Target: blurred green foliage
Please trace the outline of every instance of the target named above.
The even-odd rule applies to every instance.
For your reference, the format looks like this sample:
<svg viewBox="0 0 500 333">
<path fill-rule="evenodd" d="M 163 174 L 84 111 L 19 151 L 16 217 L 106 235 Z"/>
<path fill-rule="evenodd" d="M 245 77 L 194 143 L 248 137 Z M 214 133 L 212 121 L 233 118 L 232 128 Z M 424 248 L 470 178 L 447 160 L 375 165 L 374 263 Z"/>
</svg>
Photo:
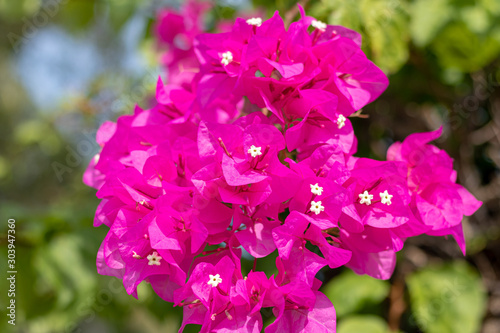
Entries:
<svg viewBox="0 0 500 333">
<path fill-rule="evenodd" d="M 385 321 L 381 318 L 376 316 L 370 315 L 355 315 L 347 318 L 343 321 L 341 321 L 337 328 L 337 333 L 368 333 L 366 332 L 375 333 L 388 333 L 389 329 Z"/>
<path fill-rule="evenodd" d="M 413 1 L 393 0 L 363 0 L 359 1 L 323 0 L 312 7 L 312 14 L 332 24 L 342 25 L 361 32 L 364 38 L 364 50 L 377 65 L 391 73 L 398 71 L 408 60 L 409 48 L 413 45 L 421 49 L 427 47 L 436 57 L 441 67 L 446 70 L 457 70 L 464 73 L 478 70 L 487 65 L 500 54 L 500 2 L 493 0 L 417 0 Z"/>
<path fill-rule="evenodd" d="M 362 33 L 363 37 L 363 49 L 376 64 L 386 71 L 393 72 L 397 71 L 406 61 L 409 53 L 408 46 L 409 37 L 408 22 L 409 18 L 408 11 L 408 6 L 406 2 L 389 0 L 370 0 L 352 1 L 332 0 L 319 3 L 312 8 L 312 16 L 321 17 L 326 13 L 330 14 L 323 18 L 326 22 L 336 25 L 342 25 Z"/>
<path fill-rule="evenodd" d="M 374 311 L 368 307 L 378 306 L 383 300 L 387 298 L 389 292 L 390 284 L 386 281 L 374 279 L 368 276 L 360 276 L 349 270 L 347 270 L 331 280 L 324 286 L 322 290 L 331 300 L 336 310 L 337 317 L 342 318 L 347 315 L 365 310 Z"/>
<path fill-rule="evenodd" d="M 452 264 L 427 268 L 408 277 L 408 286 L 412 309 L 417 325 L 426 332 L 433 333 L 451 333 L 455 332 L 472 333 L 480 331 L 481 320 L 485 310 L 486 302 L 486 294 L 480 278 L 476 271 L 461 261 Z"/>
<path fill-rule="evenodd" d="M 139 287 L 139 301 L 127 295 L 117 279 L 96 275 L 95 256 L 107 228 L 92 228 L 93 215 L 98 203 L 94 191 L 81 184 L 82 171 L 98 147 L 92 141 L 93 134 L 101 122 L 132 111 L 134 102 L 147 105 L 148 95 L 154 92 L 158 56 L 151 32 L 155 9 L 166 2 L 147 0 L 66 0 L 51 10 L 39 0 L 0 0 L 0 26 L 4 36 L 0 45 L 0 208 L 0 243 L 1 269 L 5 271 L 7 218 L 16 218 L 17 282 L 17 324 L 14 330 L 4 319 L 0 321 L 0 331 L 45 333 L 54 332 L 177 332 L 182 312 L 163 302 L 145 283 Z M 360 155 L 382 158 L 389 142 L 425 128 L 425 124 L 451 121 L 456 114 L 451 106 L 473 93 L 475 83 L 469 74 L 476 72 L 487 74 L 487 90 L 500 81 L 500 2 L 496 0 L 325 0 L 307 2 L 306 9 L 308 14 L 332 24 L 340 24 L 360 32 L 363 37 L 363 47 L 369 58 L 390 74 L 391 86 L 380 100 L 367 108 L 373 119 L 355 124 L 360 135 Z M 477 332 L 485 312 L 486 295 L 479 276 L 471 264 L 460 262 L 429 268 L 413 269 L 408 274 L 408 290 L 403 294 L 408 304 L 401 318 L 405 332 Z M 55 108 L 38 105 L 20 74 L 20 66 L 29 71 L 43 59 L 31 58 L 34 63 L 21 64 L 19 59 L 44 31 L 58 28 L 76 41 L 86 40 L 95 47 L 95 56 L 104 62 L 86 87 L 58 98 Z M 339 333 L 386 332 L 393 281 L 379 281 L 343 270 L 339 272 L 323 272 L 324 291 L 336 306 Z M 485 98 L 470 118 L 460 115 L 460 123 L 445 144 L 453 156 L 462 148 L 461 136 L 470 129 L 472 119 L 481 127 L 492 119 Z M 487 184 L 492 174 L 499 172 L 483 145 L 472 153 L 483 183 Z M 209 22 L 232 17 L 240 8 L 249 11 L 251 4 L 243 2 L 239 8 L 231 7 L 238 1 L 217 1 Z M 284 13 L 295 8 L 296 1 L 280 0 L 274 2 L 254 0 L 253 5 L 271 14 L 277 9 Z M 482 252 L 494 238 L 495 232 L 476 233 L 470 240 L 472 254 Z M 120 67 L 123 59 L 134 50 L 146 64 L 147 70 L 126 70 Z M 137 17 L 144 18 L 144 32 L 138 31 L 138 40 L 123 42 L 124 36 L 138 30 L 128 31 Z M 271 274 L 275 272 L 274 256 L 258 261 L 257 267 Z M 0 307 L 5 308 L 7 281 L 0 278 Z M 442 295 L 446 304 L 432 313 Z M 78 152 L 84 144 L 91 145 L 91 151 Z M 46 77 L 37 76 L 38 84 L 44 86 Z M 197 332 L 197 326 L 188 325 L 187 332 Z M 252 262 L 244 262 L 244 270 L 249 270 Z M 56 170 L 54 162 L 68 168 Z M 87 72 L 89 64 L 81 63 L 82 70 Z"/>
</svg>

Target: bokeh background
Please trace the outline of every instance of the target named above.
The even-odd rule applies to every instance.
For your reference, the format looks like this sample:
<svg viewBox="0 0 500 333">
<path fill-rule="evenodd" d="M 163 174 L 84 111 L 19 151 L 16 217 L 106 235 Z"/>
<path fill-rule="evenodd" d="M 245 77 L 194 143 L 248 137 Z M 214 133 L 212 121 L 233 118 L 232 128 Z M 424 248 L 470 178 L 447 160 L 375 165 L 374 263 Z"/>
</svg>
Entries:
<svg viewBox="0 0 500 333">
<path fill-rule="evenodd" d="M 0 0 L 0 261 L 1 265 L 0 292 L 0 332 L 46 333 L 51 332 L 176 332 L 181 319 L 181 312 L 158 298 L 146 284 L 139 287 L 139 301 L 126 294 L 118 279 L 96 274 L 95 256 L 106 229 L 92 227 L 93 214 L 98 203 L 94 191 L 81 183 L 83 169 L 99 148 L 94 141 L 95 131 L 102 122 L 132 112 L 135 102 L 146 108 L 158 76 L 166 74 L 159 64 L 161 49 L 155 41 L 152 28 L 157 10 L 166 6 L 178 7 L 182 2 L 145 0 Z M 500 327 L 500 0 L 325 0 L 302 2 L 308 13 L 325 22 L 344 25 L 363 33 L 365 53 L 389 75 L 391 85 L 380 98 L 362 111 L 370 118 L 352 120 L 359 139 L 359 156 L 383 159 L 388 146 L 414 132 L 432 130 L 444 125 L 444 135 L 436 143 L 454 158 L 459 182 L 485 203 L 477 213 L 463 222 L 467 243 L 467 256 L 463 257 L 454 240 L 422 236 L 412 239 L 398 255 L 398 264 L 392 280 L 380 281 L 341 269 L 322 272 L 323 288 L 336 307 L 340 333 L 370 332 L 499 333 Z M 294 16 L 297 3 L 286 0 L 217 0 L 206 19 L 207 29 L 213 29 L 215 22 L 232 18 L 239 13 L 264 13 L 268 16 L 275 10 Z M 7 324 L 7 218 L 16 219 L 17 317 L 15 328 Z M 275 267 L 272 259 L 265 263 L 271 273 Z M 197 326 L 185 331 L 197 332 Z"/>
</svg>

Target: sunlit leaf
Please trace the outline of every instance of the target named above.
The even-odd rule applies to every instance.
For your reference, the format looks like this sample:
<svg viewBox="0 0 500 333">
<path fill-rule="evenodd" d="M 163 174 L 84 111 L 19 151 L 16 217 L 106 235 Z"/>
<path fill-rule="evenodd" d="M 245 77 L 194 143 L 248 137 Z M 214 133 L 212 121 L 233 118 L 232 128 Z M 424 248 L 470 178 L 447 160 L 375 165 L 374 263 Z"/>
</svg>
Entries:
<svg viewBox="0 0 500 333">
<path fill-rule="evenodd" d="M 388 333 L 389 331 L 388 327 L 385 321 L 381 318 L 376 316 L 368 315 L 357 315 L 348 317 L 340 322 L 339 323 L 337 329 L 337 333 Z"/>
<path fill-rule="evenodd" d="M 414 43 L 418 46 L 425 46 L 431 42 L 435 38 L 437 34 L 452 18 L 453 8 L 449 2 L 449 0 L 417 0 L 410 6 L 411 17 L 410 32 Z"/>
<path fill-rule="evenodd" d="M 389 291 L 389 283 L 386 281 L 378 280 L 366 275 L 357 275 L 348 269 L 337 277 L 333 279 L 323 288 L 323 292 L 327 295 L 332 302 L 336 310 L 337 316 L 341 317 L 357 311 L 367 305 L 377 304 L 384 300 L 387 296 Z"/>
<path fill-rule="evenodd" d="M 467 26 L 469 30 L 475 33 L 480 34 L 486 32 L 490 27 L 492 22 L 487 10 L 485 8 L 477 6 L 470 6 L 465 8 L 460 11 L 460 16 Z"/>
<path fill-rule="evenodd" d="M 405 3 L 401 1 L 381 0 L 363 0 L 361 3 L 361 13 L 365 27 L 365 31 L 369 39 L 371 55 L 371 59 L 380 67 L 384 70 L 390 72 L 395 72 L 405 63 L 408 57 L 408 17 Z"/>
<path fill-rule="evenodd" d="M 385 71 L 390 72 L 396 72 L 404 63 L 408 57 L 408 18 L 406 2 L 402 1 L 380 0 L 361 0 L 357 2 L 352 1 L 332 0 L 327 0 L 312 7 L 311 14 L 322 19 L 326 19 L 329 24 L 337 25 L 341 25 L 357 31 L 361 33 L 363 37 L 363 49 L 367 54 L 371 60 Z"/>
<path fill-rule="evenodd" d="M 465 72 L 472 72 L 478 70 L 492 61 L 500 55 L 500 41 L 489 36 L 479 36 L 471 32 L 464 23 L 455 23 L 449 25 L 443 30 L 432 44 L 432 48 L 436 54 L 442 67 L 446 68 L 450 67 L 459 69 Z"/>
<path fill-rule="evenodd" d="M 449 265 L 427 268 L 414 274 L 407 279 L 412 310 L 416 324 L 427 333 L 472 333 L 479 332 L 480 325 L 486 306 L 486 294 L 480 278 L 476 271 L 465 263 L 454 263 Z"/>
</svg>

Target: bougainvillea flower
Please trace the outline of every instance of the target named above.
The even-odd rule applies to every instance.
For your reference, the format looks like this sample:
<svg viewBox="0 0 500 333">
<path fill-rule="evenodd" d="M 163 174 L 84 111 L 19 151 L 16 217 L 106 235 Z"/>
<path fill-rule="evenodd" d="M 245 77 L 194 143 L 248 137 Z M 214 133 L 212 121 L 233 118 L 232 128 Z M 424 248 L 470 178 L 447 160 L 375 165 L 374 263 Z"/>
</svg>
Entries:
<svg viewBox="0 0 500 333">
<path fill-rule="evenodd" d="M 94 226 L 104 225 L 110 229 L 97 252 L 97 272 L 122 279 L 126 292 L 137 297 L 137 286 L 145 280 L 161 298 L 184 308 L 180 332 L 189 324 L 200 325 L 200 332 L 262 332 L 264 314 L 275 317 L 264 332 L 336 332 L 336 311 L 329 299 L 319 291 L 325 277 L 319 270 L 344 266 L 379 279 L 390 279 L 396 263 L 396 253 L 402 249 L 407 238 L 418 235 L 453 236 L 465 253 L 465 240 L 461 223 L 463 215 L 472 215 L 481 205 L 462 185 L 456 184 L 457 173 L 449 154 L 428 143 L 440 137 L 441 131 L 414 134 L 389 148 L 386 162 L 356 156 L 357 142 L 350 116 L 378 97 L 388 85 L 387 76 L 362 53 L 360 34 L 344 27 L 328 25 L 306 15 L 300 6 L 301 19 L 286 27 L 278 11 L 268 20 L 256 16 L 239 19 L 222 33 L 204 33 L 202 25 L 211 4 L 189 0 L 179 11 L 167 10 L 160 12 L 156 32 L 160 45 L 168 48 L 161 61 L 168 71 L 167 81 L 159 79 L 151 107 L 146 110 L 136 106 L 133 114 L 120 116 L 116 122 L 106 122 L 97 130 L 96 141 L 103 148 L 90 162 L 83 178 L 84 183 L 97 189 L 97 197 L 102 200 L 96 210 Z M 277 275 L 257 270 L 261 258 L 269 258 L 276 252 Z M 247 259 L 254 262 L 252 270 L 245 269 Z"/>
<path fill-rule="evenodd" d="M 416 133 L 409 136 L 401 143 L 397 142 L 390 147 L 387 153 L 387 160 L 403 161 L 408 167 L 408 185 L 412 192 L 413 200 L 412 205 L 418 219 L 430 229 L 423 231 L 433 235 L 453 235 L 463 252 L 465 253 L 465 244 L 460 224 L 464 215 L 470 216 L 483 204 L 466 190 L 463 186 L 456 184 L 456 172 L 452 169 L 453 161 L 446 152 L 428 143 L 438 138 L 442 132 L 442 127 L 435 131 L 426 133 Z"/>
</svg>

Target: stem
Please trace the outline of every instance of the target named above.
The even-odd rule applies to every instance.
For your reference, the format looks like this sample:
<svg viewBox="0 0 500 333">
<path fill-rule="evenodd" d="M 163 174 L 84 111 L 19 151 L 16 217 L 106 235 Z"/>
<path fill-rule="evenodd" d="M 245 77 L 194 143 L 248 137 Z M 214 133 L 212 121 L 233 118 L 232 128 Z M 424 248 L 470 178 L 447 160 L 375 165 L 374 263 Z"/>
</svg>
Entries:
<svg viewBox="0 0 500 333">
<path fill-rule="evenodd" d="M 214 250 L 207 251 L 203 251 L 202 253 L 203 255 L 207 255 L 215 253 L 222 251 L 226 249 L 226 247 L 222 248 L 218 248 Z"/>
<path fill-rule="evenodd" d="M 231 154 L 227 149 L 227 148 L 223 142 L 222 138 L 220 136 L 218 139 L 220 146 L 221 146 L 228 157 L 233 158 Z"/>
<path fill-rule="evenodd" d="M 362 114 L 362 109 L 359 110 L 349 116 L 350 117 L 356 117 L 365 119 L 370 117 L 370 116 L 366 114 Z"/>
<path fill-rule="evenodd" d="M 389 297 L 390 303 L 388 318 L 389 327 L 391 331 L 396 332 L 399 330 L 401 317 L 404 312 L 406 308 L 406 304 L 404 300 L 404 283 L 398 273 L 395 279 L 393 284 L 391 288 Z"/>
</svg>

